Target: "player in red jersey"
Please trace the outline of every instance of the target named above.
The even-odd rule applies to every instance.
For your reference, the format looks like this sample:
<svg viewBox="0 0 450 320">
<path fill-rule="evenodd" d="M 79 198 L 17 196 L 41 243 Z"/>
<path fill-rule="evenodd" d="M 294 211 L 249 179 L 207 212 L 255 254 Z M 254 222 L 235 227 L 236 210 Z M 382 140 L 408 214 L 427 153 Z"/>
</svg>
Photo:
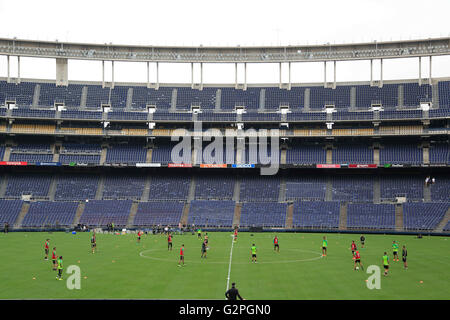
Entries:
<svg viewBox="0 0 450 320">
<path fill-rule="evenodd" d="M 181 262 L 183 262 L 183 266 L 185 265 L 184 260 L 184 245 L 183 243 L 180 249 L 180 258 L 178 264 L 179 268 L 181 265 L 180 266 Z"/>
<path fill-rule="evenodd" d="M 279 245 L 277 236 L 275 236 L 274 241 L 274 251 L 277 250 L 275 251 L 279 252 Z"/>
<path fill-rule="evenodd" d="M 168 235 L 168 250 L 172 251 L 172 235 L 170 232 Z"/>
<path fill-rule="evenodd" d="M 138 236 L 137 241 L 137 243 L 140 243 L 141 239 L 142 232 L 140 231 L 138 231 L 137 236 Z"/>
<path fill-rule="evenodd" d="M 58 258 L 56 254 L 56 247 L 53 247 L 52 254 L 52 258 L 53 270 L 56 271 L 57 269 L 57 260 Z"/>
<path fill-rule="evenodd" d="M 361 259 L 359 251 L 356 251 L 355 253 L 354 260 L 355 258 L 354 265 L 354 270 L 356 270 L 357 266 L 356 268 L 357 262 L 363 271 L 364 270 L 363 266 L 361 262 Z"/>
<path fill-rule="evenodd" d="M 357 249 L 356 244 L 353 240 L 351 246 L 352 254 L 353 258 L 351 259 L 355 259 L 355 251 L 357 251 Z"/>
<path fill-rule="evenodd" d="M 45 255 L 44 260 L 48 260 L 49 248 L 49 243 L 50 239 L 46 239 L 44 246 Z"/>
<path fill-rule="evenodd" d="M 234 234 L 234 240 L 236 243 L 237 239 L 238 231 L 237 232 L 237 227 L 235 227 Z"/>
</svg>

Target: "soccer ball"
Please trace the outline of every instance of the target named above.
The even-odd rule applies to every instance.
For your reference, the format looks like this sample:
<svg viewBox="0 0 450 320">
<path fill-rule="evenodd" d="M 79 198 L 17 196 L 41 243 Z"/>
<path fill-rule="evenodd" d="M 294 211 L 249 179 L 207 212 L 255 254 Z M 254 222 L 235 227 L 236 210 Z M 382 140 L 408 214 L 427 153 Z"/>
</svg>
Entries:
<svg viewBox="0 0 450 320">
<path fill-rule="evenodd" d="M 359 267 L 356 267 L 356 270 L 359 270 Z"/>
</svg>

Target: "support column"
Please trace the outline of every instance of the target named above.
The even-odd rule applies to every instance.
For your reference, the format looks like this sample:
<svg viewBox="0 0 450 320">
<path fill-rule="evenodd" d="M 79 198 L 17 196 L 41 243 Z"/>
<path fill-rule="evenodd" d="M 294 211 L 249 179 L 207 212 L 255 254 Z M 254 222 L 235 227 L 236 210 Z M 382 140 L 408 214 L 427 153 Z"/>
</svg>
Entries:
<svg viewBox="0 0 450 320">
<path fill-rule="evenodd" d="M 432 56 L 430 56 L 429 59 L 429 83 L 431 86 L 432 82 Z"/>
<path fill-rule="evenodd" d="M 203 88 L 203 62 L 201 62 L 200 65 L 200 90 L 204 89 Z"/>
<path fill-rule="evenodd" d="M 156 85 L 156 89 L 159 89 L 159 62 L 156 62 L 156 78 L 157 82 Z"/>
<path fill-rule="evenodd" d="M 324 61 L 324 88 L 325 88 L 327 87 L 326 70 L 327 72 L 326 67 L 326 61 Z"/>
<path fill-rule="evenodd" d="M 422 66 L 421 58 L 419 55 L 419 77 L 418 82 L 420 87 L 422 84 L 422 74 L 421 76 Z"/>
<path fill-rule="evenodd" d="M 17 56 L 18 70 L 17 79 L 17 83 L 20 83 L 20 56 Z M 431 65 L 431 59 L 430 61 L 430 67 Z M 431 77 L 431 72 L 430 74 L 430 79 Z"/>
<path fill-rule="evenodd" d="M 373 86 L 373 59 L 370 59 L 370 86 Z"/>
<path fill-rule="evenodd" d="M 281 90 L 282 86 L 282 64 L 280 61 L 279 66 L 279 87 Z"/>
<path fill-rule="evenodd" d="M 8 54 L 7 59 L 7 81 L 9 84 L 10 80 L 10 57 Z"/>
<path fill-rule="evenodd" d="M 291 62 L 289 62 L 288 65 L 288 79 L 289 83 L 288 86 L 288 90 L 291 90 Z"/>
<path fill-rule="evenodd" d="M 337 63 L 335 59 L 334 64 L 334 78 L 333 85 L 333 89 L 336 89 L 336 67 Z"/>
<path fill-rule="evenodd" d="M 380 59 L 380 84 L 379 86 L 380 88 L 383 87 L 383 59 Z"/>
<path fill-rule="evenodd" d="M 248 89 L 247 88 L 247 64 L 245 61 L 244 66 L 244 90 Z"/>
<path fill-rule="evenodd" d="M 191 89 L 195 88 L 194 87 L 194 64 L 195 63 L 191 62 Z"/>
<path fill-rule="evenodd" d="M 102 88 L 106 87 L 105 86 L 104 75 L 104 68 L 105 70 L 104 64 L 104 60 L 102 60 Z"/>
<path fill-rule="evenodd" d="M 111 69 L 112 75 L 112 83 L 111 87 L 114 88 L 114 61 L 112 61 L 112 71 Z"/>
<path fill-rule="evenodd" d="M 146 62 L 147 68 L 147 88 L 151 87 L 150 86 L 149 71 L 149 63 L 148 61 Z"/>
<path fill-rule="evenodd" d="M 238 72 L 237 74 L 238 70 L 238 66 L 236 62 L 235 65 L 235 89 L 237 89 L 238 85 Z"/>
</svg>

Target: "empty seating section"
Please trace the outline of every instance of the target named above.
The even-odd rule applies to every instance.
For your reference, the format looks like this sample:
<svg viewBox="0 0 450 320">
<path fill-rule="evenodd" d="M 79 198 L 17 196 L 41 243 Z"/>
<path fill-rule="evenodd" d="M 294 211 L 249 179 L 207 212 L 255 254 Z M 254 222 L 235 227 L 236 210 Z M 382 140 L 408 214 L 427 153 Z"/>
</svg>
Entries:
<svg viewBox="0 0 450 320">
<path fill-rule="evenodd" d="M 23 202 L 20 200 L 0 200 L 0 226 L 4 226 L 6 222 L 7 223 L 8 223 L 10 227 L 12 227 L 17 219 L 22 208 Z"/>
<path fill-rule="evenodd" d="M 119 86 L 115 86 L 113 87 L 115 88 L 111 89 L 110 98 L 111 107 L 114 109 L 124 109 L 126 106 L 127 101 L 128 87 Z"/>
<path fill-rule="evenodd" d="M 171 202 L 163 201 L 156 201 L 152 202 L 140 202 L 135 216 L 133 224 L 136 226 L 152 226 L 156 225 L 167 226 L 177 226 L 182 216 L 183 210 L 185 203 L 181 202 L 169 201 Z"/>
<path fill-rule="evenodd" d="M 73 223 L 78 206 L 78 202 L 50 202 L 47 201 L 43 202 L 32 202 L 28 211 L 23 220 L 22 225 L 24 227 L 55 226 L 69 226 Z"/>
<path fill-rule="evenodd" d="M 349 201 L 363 201 L 372 202 L 373 200 L 374 179 L 370 176 L 334 176 L 332 179 L 332 200 Z"/>
<path fill-rule="evenodd" d="M 292 110 L 299 110 L 304 107 L 304 94 L 305 88 L 301 87 L 292 87 L 291 90 L 287 90 L 274 87 L 266 87 L 265 90 L 265 110 L 278 110 L 280 106 L 288 106 Z"/>
<path fill-rule="evenodd" d="M 64 200 L 80 200 L 95 199 L 99 181 L 99 177 L 96 175 L 79 173 L 75 174 L 66 173 L 66 174 L 59 176 L 57 180 L 55 194 L 55 200 L 63 201 Z"/>
<path fill-rule="evenodd" d="M 75 84 L 70 84 L 67 86 L 57 86 L 53 83 L 41 83 L 40 85 L 39 106 L 49 106 L 53 107 L 57 103 L 63 103 L 67 107 L 77 108 L 81 105 L 81 100 L 83 85 Z"/>
<path fill-rule="evenodd" d="M 449 198 L 450 200 L 450 178 L 447 176 L 440 176 L 436 177 L 436 182 L 430 186 L 431 193 L 431 197 L 432 201 L 448 201 Z"/>
<path fill-rule="evenodd" d="M 188 196 L 191 182 L 191 178 L 184 176 L 156 176 L 152 177 L 151 176 L 149 197 L 149 201 L 154 200 L 186 200 Z"/>
<path fill-rule="evenodd" d="M 258 109 L 260 100 L 260 88 L 247 88 L 247 90 L 237 90 L 233 88 L 221 88 L 221 108 L 225 110 L 234 110 L 236 106 L 243 106 L 249 109 Z"/>
<path fill-rule="evenodd" d="M 18 108 L 20 109 L 13 109 L 11 113 L 13 117 L 22 118 L 22 117 L 31 118 L 54 118 L 56 114 L 56 110 L 49 110 L 22 108 Z"/>
<path fill-rule="evenodd" d="M 294 203 L 293 218 L 293 227 L 312 228 L 317 228 L 334 229 L 339 227 L 339 220 L 340 204 L 339 202 L 317 201 L 298 201 Z"/>
<path fill-rule="evenodd" d="M 32 105 L 35 86 L 35 83 L 26 82 L 22 82 L 19 84 L 12 83 L 8 83 L 5 81 L 0 81 L 0 104 L 4 104 L 8 101 L 15 102 L 17 106 L 30 107 Z"/>
<path fill-rule="evenodd" d="M 254 177 L 250 176 L 242 177 L 240 188 L 240 201 L 243 202 L 268 201 L 278 201 L 279 195 L 280 186 L 280 182 L 279 177 L 275 176 L 275 177 L 262 176 Z"/>
<path fill-rule="evenodd" d="M 340 145 L 333 149 L 332 154 L 332 159 L 333 163 L 342 164 L 348 163 L 365 164 L 369 164 L 374 163 L 374 159 L 373 150 L 367 145 L 347 144 L 349 145 Z"/>
<path fill-rule="evenodd" d="M 80 224 L 85 224 L 89 226 L 105 226 L 110 223 L 113 223 L 117 226 L 126 226 L 130 212 L 132 201 L 130 200 L 91 200 L 86 203 L 84 211 L 80 219 Z"/>
<path fill-rule="evenodd" d="M 17 123 L 13 123 L 11 127 L 11 132 L 15 133 L 38 134 L 47 134 L 45 133 L 51 134 L 55 133 L 55 125 L 53 124 L 29 124 Z"/>
<path fill-rule="evenodd" d="M 321 109 L 328 105 L 334 105 L 338 109 L 346 108 L 350 107 L 350 94 L 351 86 L 337 86 L 336 89 L 327 88 L 321 87 L 311 87 L 310 92 L 310 108 L 315 109 Z"/>
<path fill-rule="evenodd" d="M 398 104 L 398 84 L 384 84 L 382 88 L 377 87 L 373 87 L 366 85 L 362 85 L 356 86 L 356 108 L 370 108 L 374 104 L 382 104 L 383 107 L 396 107 Z"/>
<path fill-rule="evenodd" d="M 411 200 L 423 200 L 423 190 L 425 179 L 425 177 L 419 176 L 385 176 L 380 180 L 381 198 L 384 199 L 395 199 L 395 197 L 406 197 L 408 201 Z"/>
<path fill-rule="evenodd" d="M 448 202 L 427 203 L 415 202 L 409 202 L 403 204 L 403 225 L 405 229 L 410 230 L 434 230 L 444 217 L 447 211 L 450 207 L 450 203 Z"/>
<path fill-rule="evenodd" d="M 286 216 L 287 212 L 287 203 L 265 202 L 261 202 L 259 203 L 243 203 L 241 210 L 240 225 L 242 227 L 258 226 L 265 227 L 285 227 Z"/>
<path fill-rule="evenodd" d="M 103 113 L 99 111 L 89 111 L 71 110 L 67 110 L 65 111 L 61 111 L 61 118 L 64 119 L 95 119 L 99 120 L 102 119 L 102 115 Z"/>
<path fill-rule="evenodd" d="M 384 144 L 380 149 L 380 163 L 383 164 L 419 164 L 423 162 L 423 149 L 419 148 L 417 144 L 411 144 L 403 143 L 401 144 Z"/>
<path fill-rule="evenodd" d="M 379 131 L 380 134 L 395 134 L 399 135 L 399 134 L 403 135 L 408 134 L 421 134 L 423 131 L 423 126 L 417 125 L 413 125 L 415 126 L 380 126 Z"/>
<path fill-rule="evenodd" d="M 395 209 L 394 205 L 390 204 L 382 204 L 360 203 L 349 203 L 347 209 L 347 228 L 364 229 L 395 229 Z"/>
<path fill-rule="evenodd" d="M 210 200 L 231 200 L 233 196 L 234 189 L 235 183 L 235 179 L 231 177 L 217 176 L 198 176 L 195 181 L 196 185 L 195 190 L 195 199 Z"/>
<path fill-rule="evenodd" d="M 195 226 L 206 226 L 231 227 L 232 225 L 234 215 L 235 201 L 218 201 L 196 200 L 192 200 L 190 205 L 187 223 L 189 225 L 195 224 Z"/>
<path fill-rule="evenodd" d="M 103 88 L 99 85 L 90 85 L 88 87 L 86 103 L 86 108 L 96 109 L 100 109 L 103 105 L 109 105 L 110 103 L 110 88 L 107 87 Z"/>
<path fill-rule="evenodd" d="M 103 199 L 129 199 L 140 200 L 142 196 L 143 190 L 145 186 L 145 177 L 141 175 L 142 176 L 120 175 L 116 175 L 112 176 L 107 176 L 105 179 L 103 193 Z"/>
<path fill-rule="evenodd" d="M 174 146 L 172 145 L 160 145 L 152 149 L 152 163 L 176 163 L 177 158 L 172 159 L 172 150 Z M 184 162 L 185 163 L 191 163 L 192 159 L 190 154 L 184 155 L 183 150 L 182 148 L 178 154 L 178 155 L 181 161 L 177 162 L 178 163 Z"/>
<path fill-rule="evenodd" d="M 171 105 L 172 94 L 173 88 L 165 87 L 161 87 L 157 90 L 152 88 L 140 87 L 133 87 L 133 97 L 131 106 L 135 109 L 146 109 L 146 105 L 152 105 L 157 107 L 157 109 L 169 109 Z"/>
<path fill-rule="evenodd" d="M 450 146 L 448 142 L 447 143 L 435 144 L 430 145 L 429 150 L 429 157 L 430 163 L 449 164 L 450 164 Z"/>
<path fill-rule="evenodd" d="M 299 176 L 295 177 L 289 177 L 286 181 L 286 201 L 293 200 L 301 199 L 308 200 L 325 200 L 326 190 L 326 178 L 321 176 Z"/>
<path fill-rule="evenodd" d="M 297 163 L 299 164 L 326 163 L 326 151 L 322 145 L 298 145 L 286 150 L 286 163 L 289 164 Z"/>
<path fill-rule="evenodd" d="M 51 162 L 53 159 L 53 154 L 51 150 L 49 145 L 37 144 L 23 144 L 11 147 L 11 152 L 9 160 L 12 161 L 38 162 Z"/>
<path fill-rule="evenodd" d="M 83 144 L 67 143 L 62 146 L 60 153 L 59 162 L 66 164 L 73 162 L 79 163 L 96 164 L 100 164 L 101 152 L 101 146 L 93 144 Z"/>
<path fill-rule="evenodd" d="M 147 149 L 142 145 L 112 145 L 108 150 L 106 156 L 106 163 L 146 163 Z"/>
<path fill-rule="evenodd" d="M 177 109 L 186 110 L 190 110 L 192 106 L 200 106 L 202 110 L 205 109 L 214 109 L 216 105 L 216 96 L 217 88 L 210 88 L 206 87 L 201 90 L 198 90 L 187 87 L 177 87 Z"/>
<path fill-rule="evenodd" d="M 432 102 L 432 90 L 431 85 L 427 84 L 422 84 L 420 87 L 418 83 L 403 83 L 404 93 L 403 98 L 404 96 L 403 106 L 414 107 L 418 106 L 422 102 Z"/>
<path fill-rule="evenodd" d="M 8 178 L 8 183 L 6 188 L 5 197 L 10 198 L 19 198 L 23 195 L 30 195 L 35 198 L 45 198 L 48 196 L 48 192 L 52 177 L 50 175 L 42 174 L 28 173 L 30 174 L 11 174 Z"/>
<path fill-rule="evenodd" d="M 449 109 L 450 107 L 450 81 L 442 81 L 438 83 L 439 101 L 439 106 L 440 108 Z M 446 114 L 448 115 L 448 110 Z"/>
</svg>

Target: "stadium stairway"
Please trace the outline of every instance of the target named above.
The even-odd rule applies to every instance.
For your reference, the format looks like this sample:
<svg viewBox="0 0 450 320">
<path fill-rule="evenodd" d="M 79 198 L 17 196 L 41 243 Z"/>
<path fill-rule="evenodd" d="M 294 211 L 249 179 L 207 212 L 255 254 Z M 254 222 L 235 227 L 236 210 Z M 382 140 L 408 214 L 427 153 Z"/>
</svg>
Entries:
<svg viewBox="0 0 450 320">
<path fill-rule="evenodd" d="M 239 177 L 238 176 L 235 180 L 233 196 L 232 200 L 236 202 L 239 202 L 240 200 L 240 189 L 241 181 Z"/>
<path fill-rule="evenodd" d="M 33 98 L 32 102 L 32 106 L 35 107 L 39 104 L 40 92 L 40 84 L 36 84 L 34 90 Z"/>
<path fill-rule="evenodd" d="M 439 233 L 443 232 L 444 227 L 445 227 L 450 220 L 450 207 L 449 207 L 444 217 L 435 229 L 434 232 L 438 232 Z"/>
<path fill-rule="evenodd" d="M 145 182 L 144 189 L 141 198 L 141 202 L 147 202 L 149 198 L 150 187 L 151 181 L 151 176 L 149 175 L 147 175 Z"/>
<path fill-rule="evenodd" d="M 14 224 L 14 228 L 20 228 L 25 217 L 28 212 L 30 207 L 30 203 L 26 202 L 23 202 L 21 210 L 19 214 L 15 223 Z"/>
<path fill-rule="evenodd" d="M 287 214 L 286 218 L 285 227 L 287 229 L 292 229 L 293 227 L 293 213 L 294 205 L 295 204 L 291 203 L 287 206 Z"/>
<path fill-rule="evenodd" d="M 50 201 L 54 201 L 55 199 L 55 195 L 57 183 L 58 177 L 55 175 L 53 175 L 51 181 L 49 188 L 48 195 Z"/>
<path fill-rule="evenodd" d="M 104 164 L 106 160 L 107 150 L 108 150 L 106 146 L 102 146 L 101 154 L 100 159 L 100 165 L 103 165 Z"/>
<path fill-rule="evenodd" d="M 11 153 L 11 146 L 10 148 L 9 146 L 5 148 L 4 156 L 3 157 L 3 161 L 9 161 Z"/>
<path fill-rule="evenodd" d="M 431 188 L 430 186 L 426 186 L 425 182 L 424 184 L 423 191 L 424 202 L 430 202 L 432 201 L 431 196 Z"/>
<path fill-rule="evenodd" d="M 2 199 L 5 195 L 7 187 L 8 181 L 8 176 L 9 178 L 8 174 L 5 174 L 3 177 L 3 178 L 0 185 L 0 196 Z"/>
<path fill-rule="evenodd" d="M 187 225 L 189 211 L 190 209 L 190 204 L 188 201 L 184 206 L 182 216 L 180 220 L 180 223 L 183 225 Z"/>
<path fill-rule="evenodd" d="M 232 225 L 233 227 L 238 226 L 240 225 L 240 221 L 242 205 L 241 203 L 236 203 L 234 211 L 234 215 Z"/>
<path fill-rule="evenodd" d="M 137 202 L 133 202 L 130 210 L 130 214 L 127 223 L 126 228 L 129 228 L 133 226 L 134 221 L 138 208 L 139 203 Z"/>
<path fill-rule="evenodd" d="M 95 197 L 95 200 L 102 200 L 103 193 L 104 189 L 105 177 L 102 175 L 99 180 L 99 181 Z"/>
<path fill-rule="evenodd" d="M 402 231 L 403 229 L 403 205 L 401 204 L 397 204 L 395 207 L 395 230 L 398 231 Z"/>
<path fill-rule="evenodd" d="M 85 108 L 86 106 L 87 99 L 88 87 L 86 86 L 85 85 L 82 89 L 80 104 L 81 109 L 82 108 Z"/>
<path fill-rule="evenodd" d="M 153 149 L 152 148 L 148 148 L 147 150 L 146 159 L 146 163 L 151 163 L 152 161 L 152 153 Z"/>
<path fill-rule="evenodd" d="M 347 209 L 348 205 L 345 201 L 344 203 L 341 203 L 340 208 L 339 226 L 339 230 L 346 230 L 347 228 Z"/>
<path fill-rule="evenodd" d="M 77 226 L 79 222 L 83 213 L 85 208 L 85 204 L 86 204 L 84 201 L 80 201 L 76 211 L 75 217 L 73 223 L 72 222 L 72 227 Z"/>
</svg>

